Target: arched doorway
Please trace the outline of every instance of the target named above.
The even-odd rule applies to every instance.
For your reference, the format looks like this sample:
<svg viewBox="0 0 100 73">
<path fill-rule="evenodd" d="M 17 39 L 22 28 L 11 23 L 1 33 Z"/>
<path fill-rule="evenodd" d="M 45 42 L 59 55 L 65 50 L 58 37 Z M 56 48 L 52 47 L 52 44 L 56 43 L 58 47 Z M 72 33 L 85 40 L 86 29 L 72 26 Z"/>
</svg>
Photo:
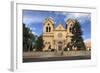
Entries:
<svg viewBox="0 0 100 73">
<path fill-rule="evenodd" d="M 60 40 L 58 43 L 58 51 L 62 51 L 63 44 Z"/>
</svg>

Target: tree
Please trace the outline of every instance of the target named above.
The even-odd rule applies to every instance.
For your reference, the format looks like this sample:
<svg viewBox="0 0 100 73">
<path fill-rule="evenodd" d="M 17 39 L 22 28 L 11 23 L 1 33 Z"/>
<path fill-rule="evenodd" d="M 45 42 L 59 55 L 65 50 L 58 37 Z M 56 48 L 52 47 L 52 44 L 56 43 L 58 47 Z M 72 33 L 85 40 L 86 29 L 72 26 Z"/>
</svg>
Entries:
<svg viewBox="0 0 100 73">
<path fill-rule="evenodd" d="M 77 49 L 84 50 L 86 49 L 86 46 L 85 45 L 82 37 L 83 33 L 81 29 L 81 27 L 80 23 L 76 20 L 75 19 L 75 23 L 72 29 L 72 34 L 73 34 L 71 42 L 73 47 L 76 47 Z"/>
<path fill-rule="evenodd" d="M 69 47 L 71 51 L 72 49 L 73 43 L 71 42 L 70 41 L 67 45 L 66 51 L 67 50 L 68 50 Z"/>
<path fill-rule="evenodd" d="M 29 28 L 24 25 L 27 25 L 23 23 L 23 51 L 32 51 L 32 43 L 35 42 L 35 36 L 36 35 L 32 34 L 32 32 Z"/>
<path fill-rule="evenodd" d="M 42 35 L 38 37 L 37 38 L 37 39 L 35 43 L 35 47 L 37 51 L 42 51 L 43 47 L 44 47 L 43 42 L 43 40 Z"/>
</svg>

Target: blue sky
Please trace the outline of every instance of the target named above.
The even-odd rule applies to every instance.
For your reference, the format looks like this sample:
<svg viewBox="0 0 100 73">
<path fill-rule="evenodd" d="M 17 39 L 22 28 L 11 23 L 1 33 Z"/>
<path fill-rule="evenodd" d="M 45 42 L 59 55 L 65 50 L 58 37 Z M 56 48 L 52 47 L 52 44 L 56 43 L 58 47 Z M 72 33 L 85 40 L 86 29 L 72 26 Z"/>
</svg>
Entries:
<svg viewBox="0 0 100 73">
<path fill-rule="evenodd" d="M 67 12 L 63 11 L 65 12 L 53 11 L 44 11 L 30 10 L 23 10 L 23 21 L 22 22 L 26 24 L 26 26 L 30 28 L 31 29 L 33 34 L 38 35 L 38 36 L 42 34 L 43 30 L 43 23 L 46 18 L 52 17 L 53 18 L 55 23 L 55 27 L 57 27 L 60 22 L 65 28 L 65 23 L 68 18 L 73 18 L 77 19 L 80 23 L 82 28 L 83 34 L 83 36 L 81 36 L 85 39 L 83 40 L 91 39 L 91 14 L 89 13 L 83 13 L 75 12 L 77 13 L 73 12 Z"/>
</svg>

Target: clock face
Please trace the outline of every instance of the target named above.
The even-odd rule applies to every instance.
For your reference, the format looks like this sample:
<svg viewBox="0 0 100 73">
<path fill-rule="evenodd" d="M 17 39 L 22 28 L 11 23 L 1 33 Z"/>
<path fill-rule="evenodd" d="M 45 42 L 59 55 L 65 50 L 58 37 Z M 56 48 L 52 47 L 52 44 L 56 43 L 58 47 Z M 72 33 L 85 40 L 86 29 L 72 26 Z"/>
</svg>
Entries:
<svg viewBox="0 0 100 73">
<path fill-rule="evenodd" d="M 62 33 L 58 33 L 58 37 L 61 38 L 62 37 Z"/>
</svg>

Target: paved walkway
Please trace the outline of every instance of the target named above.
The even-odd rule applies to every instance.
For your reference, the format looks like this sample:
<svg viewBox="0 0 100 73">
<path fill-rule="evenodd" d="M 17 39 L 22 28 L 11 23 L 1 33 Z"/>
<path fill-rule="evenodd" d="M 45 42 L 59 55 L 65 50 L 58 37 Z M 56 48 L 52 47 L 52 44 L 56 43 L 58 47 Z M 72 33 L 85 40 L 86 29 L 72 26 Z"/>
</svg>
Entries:
<svg viewBox="0 0 100 73">
<path fill-rule="evenodd" d="M 71 57 L 51 57 L 39 58 L 23 58 L 23 62 L 41 62 L 45 61 L 43 62 L 48 61 L 62 61 L 67 60 L 65 61 L 70 60 L 80 60 L 91 59 L 91 57 L 89 56 L 73 56 L 75 57 L 71 56 L 73 57 L 69 56 Z"/>
</svg>

